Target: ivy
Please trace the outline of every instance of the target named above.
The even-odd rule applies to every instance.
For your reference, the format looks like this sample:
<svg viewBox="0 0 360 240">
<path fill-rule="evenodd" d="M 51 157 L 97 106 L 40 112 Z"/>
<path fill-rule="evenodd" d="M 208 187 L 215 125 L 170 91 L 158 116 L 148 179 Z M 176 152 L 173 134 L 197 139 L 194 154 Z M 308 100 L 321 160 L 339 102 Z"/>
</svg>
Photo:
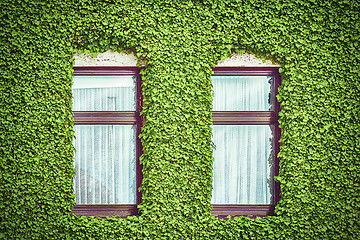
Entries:
<svg viewBox="0 0 360 240">
<path fill-rule="evenodd" d="M 360 99 L 359 68 L 360 4 L 356 1 L 323 1 L 305 0 L 283 1 L 226 0 L 220 1 L 150 1 L 82 0 L 78 1 L 4 0 L 0 3 L 1 30 L 0 35 L 0 92 L 0 154 L 0 238 L 7 239 L 287 239 L 359 239 L 360 145 Z M 145 124 L 141 136 L 144 152 L 141 158 L 144 176 L 142 187 L 143 202 L 139 207 L 141 215 L 124 219 L 112 218 L 104 219 L 75 217 L 71 212 L 74 201 L 72 179 L 74 175 L 72 150 L 73 127 L 71 94 L 73 55 L 76 51 L 95 54 L 108 50 L 132 52 L 146 63 L 146 69 L 142 70 Z M 242 217 L 226 220 L 211 217 L 212 162 L 211 137 L 211 112 L 212 106 L 211 81 L 212 67 L 235 52 L 243 53 L 248 52 L 277 61 L 281 64 L 282 84 L 277 97 L 281 101 L 280 124 L 282 132 L 280 158 L 280 177 L 282 199 L 276 207 L 275 216 L 253 219 Z"/>
</svg>

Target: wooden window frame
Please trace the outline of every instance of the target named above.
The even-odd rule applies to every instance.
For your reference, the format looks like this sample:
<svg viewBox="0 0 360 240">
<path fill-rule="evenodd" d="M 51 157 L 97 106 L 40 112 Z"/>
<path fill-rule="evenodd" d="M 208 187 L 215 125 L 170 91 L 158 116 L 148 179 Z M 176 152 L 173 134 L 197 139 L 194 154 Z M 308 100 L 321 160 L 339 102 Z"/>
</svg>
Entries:
<svg viewBox="0 0 360 240">
<path fill-rule="evenodd" d="M 74 76 L 110 76 L 132 75 L 136 76 L 136 107 L 135 111 L 73 111 L 74 123 L 76 125 L 136 125 L 136 200 L 136 204 L 113 204 L 75 205 L 72 212 L 78 216 L 92 216 L 104 218 L 110 216 L 122 217 L 123 218 L 133 215 L 139 215 L 137 205 L 141 203 L 141 193 L 137 189 L 139 189 L 143 177 L 142 174 L 142 166 L 140 163 L 139 158 L 142 153 L 142 146 L 138 135 L 141 133 L 142 119 L 140 113 L 142 109 L 142 93 L 140 72 L 141 68 L 137 67 L 120 67 L 106 66 L 82 67 L 74 67 Z"/>
<path fill-rule="evenodd" d="M 274 76 L 272 98 L 273 96 L 273 107 L 272 111 L 212 111 L 213 121 L 214 125 L 274 125 L 274 162 L 273 175 L 278 177 L 279 171 L 279 160 L 277 157 L 280 146 L 279 142 L 281 133 L 278 122 L 278 115 L 280 108 L 279 102 L 277 101 L 276 96 L 278 93 L 278 88 L 281 83 L 281 77 L 278 71 L 279 67 L 215 67 L 213 76 Z M 280 184 L 274 180 L 274 185 L 273 194 L 274 198 L 272 204 L 265 204 L 261 205 L 257 204 L 212 204 L 212 215 L 221 218 L 226 218 L 229 214 L 233 217 L 238 216 L 247 216 L 252 218 L 273 215 L 275 207 L 280 199 Z"/>
</svg>

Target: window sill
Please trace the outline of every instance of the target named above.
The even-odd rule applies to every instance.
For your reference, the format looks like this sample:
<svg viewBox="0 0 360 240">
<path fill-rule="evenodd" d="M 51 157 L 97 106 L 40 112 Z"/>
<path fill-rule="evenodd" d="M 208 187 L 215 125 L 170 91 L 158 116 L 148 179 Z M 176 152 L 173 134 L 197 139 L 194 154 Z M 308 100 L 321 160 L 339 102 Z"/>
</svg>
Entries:
<svg viewBox="0 0 360 240">
<path fill-rule="evenodd" d="M 233 216 L 231 217 L 246 216 L 252 218 L 269 216 L 274 214 L 275 205 L 248 205 L 226 204 L 212 204 L 213 207 L 211 212 L 212 216 L 214 216 L 225 219 L 229 215 Z"/>
<path fill-rule="evenodd" d="M 136 204 L 124 204 L 120 205 L 75 205 L 72 212 L 77 216 L 91 216 L 103 218 L 114 216 L 122 218 L 125 218 L 129 216 L 134 216 L 138 215 L 138 209 Z"/>
<path fill-rule="evenodd" d="M 248 205 L 226 204 L 214 204 L 211 213 L 212 216 L 215 216 L 220 218 L 225 219 L 230 215 L 234 217 L 244 216 L 252 218 L 270 216 L 274 214 L 275 205 Z M 91 216 L 103 218 L 114 216 L 122 218 L 125 218 L 129 216 L 139 216 L 137 205 L 133 204 L 122 205 L 76 205 L 73 209 L 73 213 L 77 216 Z"/>
</svg>

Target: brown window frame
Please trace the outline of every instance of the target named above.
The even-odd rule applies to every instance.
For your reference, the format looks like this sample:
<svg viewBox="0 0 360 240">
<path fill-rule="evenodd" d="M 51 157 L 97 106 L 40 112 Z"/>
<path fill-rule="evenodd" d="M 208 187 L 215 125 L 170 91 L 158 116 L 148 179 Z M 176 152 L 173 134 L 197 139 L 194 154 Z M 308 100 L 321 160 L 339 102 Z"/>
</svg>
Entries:
<svg viewBox="0 0 360 240">
<path fill-rule="evenodd" d="M 274 165 L 273 172 L 274 176 L 278 176 L 279 172 L 279 160 L 277 157 L 280 145 L 279 142 L 281 133 L 278 122 L 278 115 L 280 108 L 279 102 L 277 100 L 276 96 L 278 93 L 278 88 L 281 83 L 281 77 L 278 70 L 278 67 L 215 67 L 213 76 L 274 76 L 273 87 L 273 92 L 272 96 L 274 105 L 272 111 L 212 111 L 213 121 L 214 125 L 274 125 Z M 280 199 L 280 184 L 274 180 L 273 197 L 274 195 L 273 203 L 264 205 L 252 204 L 212 204 L 212 215 L 221 218 L 226 218 L 229 214 L 233 217 L 240 216 L 247 216 L 252 218 L 273 215 L 275 207 Z"/>
<path fill-rule="evenodd" d="M 136 107 L 135 111 L 73 111 L 74 123 L 76 125 L 136 125 L 136 189 L 139 189 L 143 177 L 142 172 L 142 166 L 140 163 L 139 158 L 142 153 L 142 146 L 138 135 L 141 133 L 142 119 L 140 113 L 142 109 L 142 92 L 140 70 L 143 68 L 135 67 L 120 67 L 106 66 L 82 67 L 74 67 L 74 76 L 85 76 L 134 75 L 136 76 Z M 104 218 L 109 216 L 113 216 L 125 218 L 126 216 L 139 215 L 137 206 L 142 202 L 141 194 L 138 190 L 136 193 L 136 204 L 107 204 L 85 205 L 75 205 L 72 212 L 78 216 L 92 216 Z"/>
</svg>

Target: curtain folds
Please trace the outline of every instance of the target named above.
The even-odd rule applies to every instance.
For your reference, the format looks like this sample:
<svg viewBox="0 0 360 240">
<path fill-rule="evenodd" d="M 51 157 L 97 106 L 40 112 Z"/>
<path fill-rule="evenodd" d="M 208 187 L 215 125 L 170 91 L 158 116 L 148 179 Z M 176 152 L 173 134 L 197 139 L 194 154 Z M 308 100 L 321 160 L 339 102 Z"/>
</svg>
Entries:
<svg viewBox="0 0 360 240">
<path fill-rule="evenodd" d="M 252 125 L 215 125 L 213 129 L 214 142 L 216 146 L 214 153 L 213 194 L 212 203 L 217 204 L 270 204 L 272 200 L 272 181 L 269 180 L 272 178 L 272 171 L 271 142 L 272 136 L 270 126 Z"/>
<path fill-rule="evenodd" d="M 76 200 L 76 204 L 135 204 L 136 200 L 136 161 L 135 138 L 135 126 L 127 125 L 75 125 L 75 132 L 76 140 L 74 141 L 76 150 L 75 154 L 75 169 L 76 173 L 74 181 Z"/>
<path fill-rule="evenodd" d="M 73 93 L 73 111 L 135 111 L 136 96 L 135 77 L 133 76 L 74 76 Z"/>
<path fill-rule="evenodd" d="M 214 93 L 213 107 L 213 111 L 267 111 L 272 110 L 272 104 L 270 95 L 271 91 L 271 82 L 273 78 L 272 76 L 212 76 L 213 89 Z"/>
</svg>

